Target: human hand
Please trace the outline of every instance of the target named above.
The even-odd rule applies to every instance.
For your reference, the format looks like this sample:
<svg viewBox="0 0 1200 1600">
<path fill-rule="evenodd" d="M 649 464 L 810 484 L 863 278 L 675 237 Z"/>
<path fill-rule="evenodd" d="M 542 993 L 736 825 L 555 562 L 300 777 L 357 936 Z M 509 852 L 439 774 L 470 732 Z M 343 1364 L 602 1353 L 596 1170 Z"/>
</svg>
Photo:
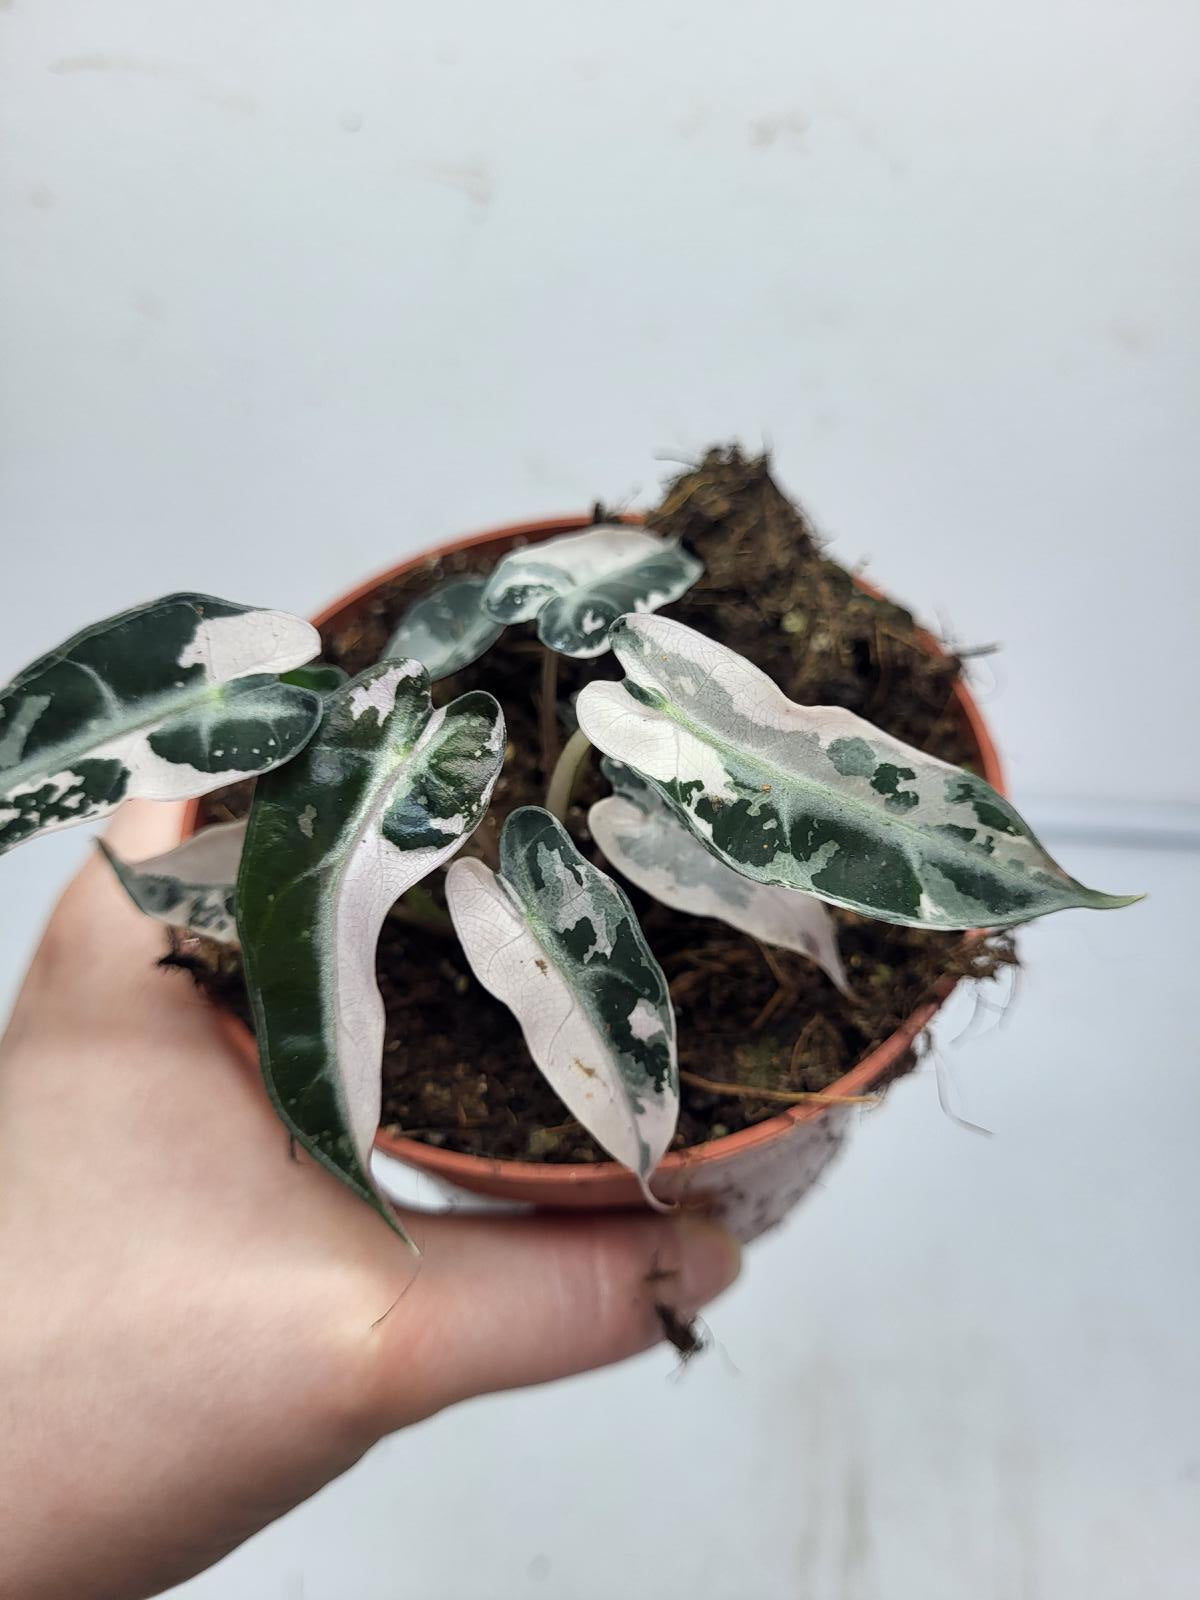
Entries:
<svg viewBox="0 0 1200 1600">
<path fill-rule="evenodd" d="M 408 1215 L 405 1222 L 424 1251 L 417 1261 L 378 1216 L 309 1159 L 289 1160 L 288 1139 L 260 1086 L 227 1042 L 214 1013 L 182 976 L 155 970 L 162 930 L 131 907 L 107 867 L 95 860 L 73 881 L 52 917 L 0 1046 L 0 1275 L 7 1303 L 0 1327 L 0 1594 L 34 1600 L 144 1596 L 185 1580 L 346 1469 L 382 1436 L 471 1395 L 548 1380 L 623 1359 L 660 1338 L 649 1269 L 674 1270 L 671 1299 L 690 1313 L 737 1275 L 737 1246 L 724 1231 L 699 1219 L 641 1214 L 514 1218 Z M 118 852 L 140 859 L 178 839 L 179 807 L 140 802 L 119 811 L 110 835 Z"/>
</svg>

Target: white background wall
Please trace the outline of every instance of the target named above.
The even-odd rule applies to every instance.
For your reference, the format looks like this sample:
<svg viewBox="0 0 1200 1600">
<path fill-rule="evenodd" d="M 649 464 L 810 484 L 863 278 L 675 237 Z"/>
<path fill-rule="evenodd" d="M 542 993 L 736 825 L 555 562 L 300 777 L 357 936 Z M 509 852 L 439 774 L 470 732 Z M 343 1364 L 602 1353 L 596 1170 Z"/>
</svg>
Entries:
<svg viewBox="0 0 1200 1600">
<path fill-rule="evenodd" d="M 613 1525 L 632 1528 L 656 1596 L 766 1597 L 1182 1596 L 1197 1557 L 1194 1339 L 1196 1125 L 1184 891 L 1195 855 L 1069 855 L 1071 827 L 1090 814 L 1179 831 L 1198 792 L 1194 647 L 1200 403 L 1200 12 L 1183 0 L 1012 0 L 1012 4 L 671 0 L 446 0 L 437 7 L 307 0 L 0 0 L 0 678 L 83 621 L 176 586 L 305 610 L 419 545 L 493 522 L 655 492 L 661 462 L 731 436 L 774 445 L 779 472 L 850 559 L 968 643 L 1004 642 L 980 679 L 1021 803 L 1060 822 L 1069 862 L 1115 890 L 1152 886 L 1158 898 L 1117 922 L 1065 917 L 1028 941 L 1038 965 L 1006 1035 L 950 1053 L 974 1115 L 998 1128 L 986 1147 L 943 1121 L 928 1077 L 901 1086 L 819 1198 L 763 1251 L 724 1316 L 742 1388 L 712 1368 L 665 1389 L 662 1360 L 545 1397 L 477 1407 L 390 1445 L 348 1481 L 195 1587 L 197 1599 L 627 1593 L 640 1600 Z M 41 912 L 84 844 L 67 834 L 3 862 L 0 988 L 9 993 Z M 539 1497 L 501 1461 L 506 1442 L 561 1414 L 565 1393 L 596 1447 L 594 1519 L 567 1492 L 578 1456 L 526 1443 Z M 753 1582 L 708 1537 L 724 1514 L 760 1531 Z M 696 1511 L 668 1526 L 628 1518 L 632 1483 L 643 1507 L 664 1483 Z M 445 1548 L 439 1516 L 460 1515 L 465 1504 L 496 1498 L 477 1538 Z M 657 1444 L 641 1456 L 634 1415 L 649 1406 Z M 880 1194 L 902 1239 L 880 1235 Z"/>
<path fill-rule="evenodd" d="M 589 7 L 557 0 L 452 0 L 436 7 L 345 1 L 10 0 L 0 13 L 3 116 L 3 528 L 16 550 L 0 670 L 93 613 L 178 584 L 307 608 L 420 542 L 491 522 L 655 487 L 654 451 L 692 452 L 715 439 L 771 440 L 783 479 L 809 502 L 839 548 L 971 642 L 1004 641 L 997 720 L 1020 790 L 1093 796 L 1196 795 L 1197 741 L 1182 737 L 1200 486 L 1197 278 L 1200 274 L 1200 13 L 1183 0 L 1010 3 L 619 0 Z"/>
</svg>

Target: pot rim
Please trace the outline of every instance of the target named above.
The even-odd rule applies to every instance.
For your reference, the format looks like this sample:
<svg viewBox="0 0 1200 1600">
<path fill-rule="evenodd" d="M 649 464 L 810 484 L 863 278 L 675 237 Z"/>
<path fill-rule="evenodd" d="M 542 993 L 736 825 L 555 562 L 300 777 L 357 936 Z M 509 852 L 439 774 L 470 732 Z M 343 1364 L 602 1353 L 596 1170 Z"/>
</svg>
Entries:
<svg viewBox="0 0 1200 1600">
<path fill-rule="evenodd" d="M 789 1108 L 746 1129 L 666 1154 L 655 1169 L 657 1175 L 693 1169 L 784 1138 L 797 1124 L 812 1121 L 836 1107 L 837 1101 L 861 1095 L 892 1069 L 937 1013 L 959 981 L 947 976 L 903 1024 L 824 1091 L 831 1098 L 826 1104 L 812 1101 Z M 572 1190 L 608 1187 L 628 1174 L 614 1161 L 579 1164 L 535 1163 L 447 1150 L 380 1129 L 373 1142 L 376 1150 L 446 1181 L 470 1188 L 472 1179 L 503 1177 L 515 1184 L 549 1190 L 569 1186 Z M 500 543 L 507 545 L 538 540 L 592 526 L 591 514 L 566 514 L 517 523 L 505 524 L 422 551 L 370 577 L 321 610 L 311 620 L 319 629 L 370 597 L 381 586 L 430 561 L 439 560 L 463 550 Z M 1001 793 L 1005 793 L 1002 765 L 983 715 L 966 685 L 960 680 L 954 684 L 954 696 L 974 739 L 985 779 Z M 257 1060 L 252 1031 L 230 1012 L 221 1014 L 237 1047 Z M 188 838 L 197 828 L 201 799 L 189 801 L 182 820 L 181 837 Z M 932 654 L 945 654 L 935 636 L 918 626 L 915 637 Z M 868 594 L 883 596 L 876 586 L 855 573 L 854 582 Z M 637 526 L 645 519 L 639 513 L 624 513 L 611 519 Z M 972 930 L 964 936 L 972 941 L 983 937 L 983 930 Z"/>
</svg>

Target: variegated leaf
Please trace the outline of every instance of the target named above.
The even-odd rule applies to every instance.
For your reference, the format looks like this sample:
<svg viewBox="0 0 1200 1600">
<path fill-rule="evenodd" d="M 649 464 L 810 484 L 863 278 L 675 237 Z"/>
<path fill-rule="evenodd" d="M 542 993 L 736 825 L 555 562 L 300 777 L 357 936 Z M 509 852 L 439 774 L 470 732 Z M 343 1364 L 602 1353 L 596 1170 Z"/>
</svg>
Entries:
<svg viewBox="0 0 1200 1600">
<path fill-rule="evenodd" d="M 252 608 L 201 595 L 176 593 L 87 628 L 25 669 L 0 694 L 0 853 L 38 833 L 103 816 L 125 798 L 178 799 L 197 796 L 286 762 L 311 737 L 320 713 L 320 700 L 304 688 L 282 684 L 272 675 L 296 667 L 319 651 L 319 635 L 309 623 L 285 613 Z"/>
<path fill-rule="evenodd" d="M 483 575 L 468 575 L 450 581 L 415 601 L 403 615 L 383 654 L 385 658 L 415 658 L 423 663 L 432 681 L 437 681 L 462 670 L 483 655 L 504 631 L 504 623 L 496 621 L 480 604 L 487 580 Z"/>
<path fill-rule="evenodd" d="M 102 839 L 97 844 L 138 909 L 171 927 L 183 929 L 226 944 L 237 944 L 235 890 L 246 825 L 244 819 L 206 827 L 170 851 L 137 863 L 123 862 Z"/>
<path fill-rule="evenodd" d="M 918 752 L 843 709 L 797 706 L 751 663 L 693 630 L 663 617 L 624 617 L 612 630 L 613 646 L 627 675 L 624 683 L 594 682 L 585 686 L 576 703 L 580 727 L 595 745 L 648 780 L 700 840 L 730 867 L 757 881 L 815 894 L 823 900 L 904 925 L 949 929 L 1008 926 L 1060 908 L 1124 906 L 1130 900 L 1097 893 L 1073 880 L 1049 857 L 1015 810 L 985 780 Z"/>
<path fill-rule="evenodd" d="M 489 577 L 483 603 L 492 616 L 505 623 L 537 618 L 539 639 L 550 648 L 572 657 L 593 657 L 609 649 L 608 628 L 615 618 L 627 612 L 651 612 L 681 597 L 703 573 L 702 563 L 678 544 L 633 527 L 606 524 L 512 550 L 501 559 Z"/>
<path fill-rule="evenodd" d="M 280 681 L 308 689 L 315 693 L 323 695 L 330 693 L 342 686 L 349 678 L 345 670 L 338 666 L 322 662 L 315 662 L 298 667 L 280 675 Z"/>
<path fill-rule="evenodd" d="M 383 921 L 396 899 L 457 851 L 483 818 L 504 756 L 504 726 L 501 708 L 489 694 L 469 693 L 436 712 L 431 704 L 428 676 L 419 662 L 377 663 L 328 697 L 318 733 L 297 760 L 257 784 L 238 883 L 238 922 L 264 1077 L 283 1120 L 308 1151 L 398 1227 L 369 1174 L 369 1154 L 379 1121 L 384 1015 L 375 977 L 375 949 Z"/>
<path fill-rule="evenodd" d="M 523 807 L 509 815 L 501 836 L 499 877 L 476 858 L 456 861 L 446 876 L 447 904 L 477 980 L 515 1013 L 534 1061 L 570 1111 L 610 1154 L 637 1174 L 649 1201 L 656 1205 L 647 1181 L 672 1139 L 679 1110 L 674 1016 L 665 979 L 644 938 L 632 908 L 618 885 L 583 858 L 558 820 L 539 807 Z"/>
<path fill-rule="evenodd" d="M 588 816 L 588 828 L 605 856 L 625 877 L 663 904 L 689 914 L 718 919 L 762 942 L 802 954 L 816 963 L 842 992 L 848 992 L 844 968 L 837 947 L 836 929 L 827 908 L 815 897 L 751 880 L 728 866 L 696 839 L 657 792 L 629 769 L 606 757 L 600 762 L 616 793 L 593 803 Z"/>
</svg>

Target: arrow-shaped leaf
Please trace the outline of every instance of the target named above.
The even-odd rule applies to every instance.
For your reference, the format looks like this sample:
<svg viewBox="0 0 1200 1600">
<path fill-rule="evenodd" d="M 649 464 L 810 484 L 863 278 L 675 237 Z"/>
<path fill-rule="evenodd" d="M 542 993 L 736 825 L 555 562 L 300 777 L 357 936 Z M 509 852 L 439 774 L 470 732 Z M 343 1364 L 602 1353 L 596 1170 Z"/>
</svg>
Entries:
<svg viewBox="0 0 1200 1600">
<path fill-rule="evenodd" d="M 478 859 L 457 860 L 446 875 L 447 904 L 477 980 L 515 1013 L 534 1061 L 570 1111 L 612 1156 L 638 1174 L 648 1201 L 658 1206 L 646 1183 L 670 1142 L 676 1125 L 679 1098 L 674 1016 L 664 975 L 651 952 L 624 892 L 582 856 L 555 817 L 538 807 L 523 807 L 509 815 L 501 836 L 499 877 Z"/>
<path fill-rule="evenodd" d="M 612 644 L 626 673 L 625 683 L 593 682 L 584 687 L 576 702 L 580 728 L 597 747 L 646 778 L 696 836 L 726 864 L 756 881 L 812 893 L 824 900 L 900 924 L 947 929 L 1008 926 L 1060 908 L 1124 906 L 1130 900 L 1092 892 L 1068 876 L 1046 853 L 1016 811 L 982 779 L 918 752 L 843 709 L 801 706 L 789 701 L 768 677 L 744 659 L 682 624 L 657 617 L 623 617 L 612 629 Z"/>
<path fill-rule="evenodd" d="M 251 608 L 196 594 L 174 594 L 87 628 L 25 669 L 0 694 L 0 853 L 36 834 L 105 815 L 125 798 L 177 799 L 197 796 L 284 763 L 310 738 L 320 713 L 320 700 L 304 688 L 282 684 L 272 675 L 298 666 L 318 652 L 320 639 L 311 624 L 285 613 Z"/>
<path fill-rule="evenodd" d="M 483 655 L 504 631 L 504 622 L 498 622 L 483 609 L 481 601 L 488 580 L 482 575 L 468 575 L 450 581 L 414 602 L 403 615 L 383 654 L 385 658 L 415 658 L 425 666 L 432 681 L 437 681 L 462 670 Z"/>
<path fill-rule="evenodd" d="M 617 617 L 627 612 L 651 612 L 679 598 L 703 573 L 703 564 L 678 544 L 632 527 L 606 524 L 509 551 L 494 568 L 484 593 L 484 605 L 493 617 L 505 623 L 537 618 L 539 639 L 550 648 L 572 657 L 594 657 L 609 649 L 608 628 Z"/>
<path fill-rule="evenodd" d="M 628 879 L 661 903 L 692 915 L 715 918 L 765 943 L 803 954 L 818 964 L 840 990 L 847 992 L 846 975 L 838 952 L 835 925 L 825 905 L 811 896 L 754 881 L 728 867 L 693 836 L 653 788 L 619 763 L 606 758 L 600 763 L 616 792 L 592 804 L 588 817 L 588 829 L 609 861 Z"/>
<path fill-rule="evenodd" d="M 245 819 L 206 827 L 174 849 L 136 864 L 121 860 L 102 839 L 97 844 L 124 888 L 141 911 L 172 927 L 184 929 L 222 943 L 236 944 L 235 889 L 246 828 Z"/>
<path fill-rule="evenodd" d="M 285 1123 L 307 1150 L 398 1227 L 370 1178 L 369 1154 L 379 1121 L 384 1015 L 375 979 L 375 951 L 382 922 L 398 897 L 457 851 L 483 818 L 504 754 L 504 726 L 501 708 L 489 694 L 469 693 L 435 712 L 424 667 L 413 661 L 382 661 L 328 697 L 320 729 L 300 757 L 256 786 L 238 884 L 238 923 L 264 1078 Z"/>
</svg>

